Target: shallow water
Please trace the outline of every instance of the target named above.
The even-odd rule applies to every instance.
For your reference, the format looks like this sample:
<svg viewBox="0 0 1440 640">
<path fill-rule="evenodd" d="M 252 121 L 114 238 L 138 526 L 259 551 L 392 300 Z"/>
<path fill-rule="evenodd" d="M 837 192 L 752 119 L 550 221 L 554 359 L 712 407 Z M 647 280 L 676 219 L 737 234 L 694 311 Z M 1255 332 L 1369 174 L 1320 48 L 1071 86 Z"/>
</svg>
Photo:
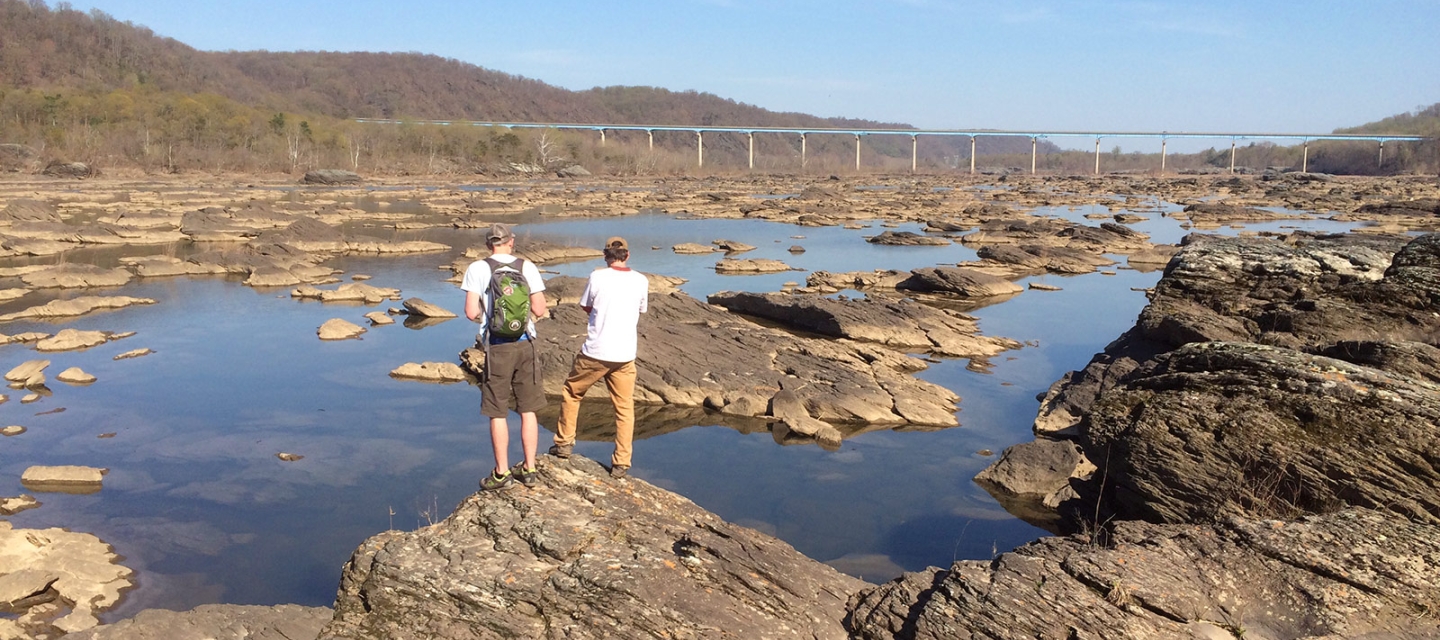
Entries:
<svg viewBox="0 0 1440 640">
<path fill-rule="evenodd" d="M 226 278 L 164 278 L 102 293 L 156 298 L 157 304 L 99 313 L 63 323 L 7 323 L 4 333 L 71 328 L 138 332 L 136 336 L 76 353 L 40 354 L 21 344 L 0 348 L 4 371 L 28 359 L 49 358 L 52 396 L 23 406 L 16 391 L 0 409 L 0 423 L 24 425 L 28 433 L 0 440 L 0 496 L 26 492 L 18 478 L 30 464 L 76 464 L 109 468 L 102 491 L 88 495 L 36 494 L 44 506 L 9 518 L 18 528 L 57 527 L 93 533 L 112 545 L 137 575 L 137 585 L 109 621 L 148 607 L 183 609 L 206 603 L 331 605 L 342 565 L 361 540 L 387 528 L 409 529 L 446 517 L 492 463 L 476 387 L 465 384 L 435 385 L 391 379 L 387 372 L 405 362 L 450 361 L 473 340 L 474 326 L 459 318 L 416 331 L 398 324 L 372 328 L 359 340 L 320 342 L 314 329 L 334 316 L 362 324 L 361 314 L 396 305 L 329 305 L 291 300 L 287 290 L 256 290 Z M 851 437 L 834 453 L 812 445 L 778 446 L 761 422 L 731 423 L 697 410 L 659 410 L 639 424 L 633 475 L 680 493 L 724 518 L 772 533 L 812 557 L 874 582 L 957 559 L 986 559 L 1045 534 L 1009 515 L 970 479 L 994 458 L 981 455 L 1029 439 L 1038 395 L 1130 327 L 1145 302 L 1143 293 L 1161 274 L 1120 269 L 1114 275 L 1038 276 L 1063 291 L 1031 291 L 976 311 L 982 332 L 1030 343 L 995 359 L 984 374 L 947 359 L 918 375 L 961 394 L 960 427 L 935 431 L 877 429 Z M 813 270 L 909 269 L 974 259 L 966 247 L 890 247 L 867 244 L 863 238 L 886 230 L 877 222 L 866 229 L 812 228 L 749 220 L 682 220 L 651 214 L 613 219 L 536 219 L 518 228 L 520 236 L 596 247 L 608 235 L 623 234 L 633 247 L 632 265 L 642 271 L 686 277 L 685 291 L 698 299 L 720 290 L 773 291 Z M 347 273 L 374 275 L 369 282 L 460 311 L 464 294 L 445 280 L 449 254 L 394 258 L 348 258 L 332 262 Z M 745 242 L 758 248 L 737 257 L 779 259 L 803 271 L 757 276 L 717 276 L 712 267 L 723 255 L 676 255 L 669 246 L 719 239 Z M 478 231 L 429 230 L 395 235 L 444 239 L 459 251 L 480 241 Z M 1173 220 L 1155 214 L 1134 227 L 1173 242 L 1185 233 Z M 55 373 L 78 365 L 100 380 L 80 388 L 53 381 Z M 576 452 L 603 461 L 610 455 L 608 441 L 581 441 Z M 601 263 L 596 260 L 553 266 L 554 273 L 582 276 Z M 41 303 L 56 293 L 34 294 L 0 307 L 0 313 Z M 115 362 L 113 355 L 144 346 L 156 354 Z M 103 262 L 128 251 L 71 255 Z M 303 460 L 282 463 L 277 452 L 301 453 Z"/>
</svg>

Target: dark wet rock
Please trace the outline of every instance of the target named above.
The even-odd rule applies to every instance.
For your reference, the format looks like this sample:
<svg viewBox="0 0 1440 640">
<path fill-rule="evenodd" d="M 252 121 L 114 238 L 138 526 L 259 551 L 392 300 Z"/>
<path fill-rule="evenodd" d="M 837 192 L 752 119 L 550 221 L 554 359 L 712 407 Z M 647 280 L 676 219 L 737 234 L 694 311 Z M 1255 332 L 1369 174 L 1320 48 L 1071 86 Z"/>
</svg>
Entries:
<svg viewBox="0 0 1440 640">
<path fill-rule="evenodd" d="M 899 232 L 885 231 L 878 235 L 868 238 L 867 242 L 874 244 L 897 246 L 946 246 L 952 244 L 949 239 L 903 231 Z"/>
<path fill-rule="evenodd" d="M 788 250 L 789 253 L 794 254 L 802 254 L 806 252 L 806 250 L 803 246 L 797 245 L 792 245 Z"/>
<path fill-rule="evenodd" d="M 767 293 L 722 292 L 709 296 L 708 302 L 738 313 L 775 322 L 792 329 L 834 337 L 872 342 L 907 351 L 923 351 L 944 356 L 985 359 L 1022 346 L 1017 341 L 1003 338 L 979 336 L 978 319 L 965 314 L 936 308 L 911 300 L 874 298 L 839 300 L 817 296 Z"/>
<path fill-rule="evenodd" d="M 9 201 L 0 213 L 0 225 L 8 225 L 16 223 L 29 222 L 58 223 L 62 220 L 57 210 L 51 205 L 45 202 L 33 199 L 20 198 Z"/>
<path fill-rule="evenodd" d="M 977 270 L 957 267 L 927 267 L 912 271 L 912 275 L 898 284 L 896 288 L 924 292 L 955 294 L 964 297 L 984 297 L 1010 295 L 1022 292 L 1023 287 L 1001 277 L 988 274 Z"/>
<path fill-rule="evenodd" d="M 57 160 L 47 164 L 41 173 L 49 177 L 80 179 L 100 176 L 99 170 L 85 163 L 77 162 L 68 162 Z"/>
<path fill-rule="evenodd" d="M 325 607 L 307 607 L 291 604 L 271 606 L 208 604 L 183 612 L 154 609 L 143 610 L 131 618 L 65 636 L 72 640 L 188 640 L 196 637 L 215 640 L 309 640 L 317 637 L 322 629 L 333 618 L 333 610 Z"/>
<path fill-rule="evenodd" d="M 421 637 L 438 639 L 488 637 L 640 638 L 725 636 L 740 638 L 846 638 L 841 622 L 847 598 L 866 584 L 801 555 L 788 545 L 751 529 L 727 523 L 688 500 L 638 479 L 611 480 L 600 465 L 577 456 L 565 461 L 542 456 L 535 487 L 478 493 L 468 498 L 443 522 L 411 532 L 390 531 L 372 537 L 359 547 L 344 568 L 332 622 L 320 633 L 321 638 Z"/>
<path fill-rule="evenodd" d="M 637 403 L 724 407 L 744 397 L 758 397 L 767 402 L 780 389 L 793 389 L 803 400 L 812 417 L 839 426 L 854 424 L 954 426 L 956 395 L 943 388 L 910 375 L 925 368 L 925 363 L 879 345 L 801 337 L 759 325 L 679 292 L 650 296 L 648 313 L 642 315 L 639 327 L 638 379 L 635 395 Z M 586 313 L 574 304 L 557 304 L 551 318 L 538 324 L 542 382 L 548 395 L 559 395 L 572 361 L 585 335 Z M 461 361 L 473 373 L 479 373 L 484 354 L 474 348 L 463 351 Z M 603 385 L 591 389 L 597 399 L 605 394 Z"/>
<path fill-rule="evenodd" d="M 335 169 L 321 169 L 308 171 L 300 181 L 305 184 L 332 185 L 351 185 L 361 183 L 363 179 L 360 175 L 352 171 Z"/>
<path fill-rule="evenodd" d="M 945 569 L 926 569 L 862 592 L 851 600 L 846 626 L 854 640 L 1004 638 L 1148 640 L 1258 638 L 1431 638 L 1440 633 L 1431 611 L 1440 593 L 1434 576 L 1440 573 L 1440 528 L 1409 522 L 1392 514 L 1354 509 L 1288 523 L 1232 517 L 1210 526 L 1119 523 L 1104 544 L 1082 537 L 1044 538 L 990 561 L 960 561 Z"/>
</svg>

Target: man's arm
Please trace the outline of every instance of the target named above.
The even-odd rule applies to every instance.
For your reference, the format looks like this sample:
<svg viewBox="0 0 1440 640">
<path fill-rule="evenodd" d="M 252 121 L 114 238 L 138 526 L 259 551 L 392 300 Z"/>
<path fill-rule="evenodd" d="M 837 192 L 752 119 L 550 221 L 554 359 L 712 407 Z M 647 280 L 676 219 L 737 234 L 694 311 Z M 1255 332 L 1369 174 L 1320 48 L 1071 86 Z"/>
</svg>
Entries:
<svg viewBox="0 0 1440 640">
<path fill-rule="evenodd" d="M 543 292 L 531 293 L 529 297 L 532 315 L 537 319 L 543 318 L 548 315 L 547 302 Z"/>
<path fill-rule="evenodd" d="M 466 316 L 469 320 L 474 321 L 481 316 L 483 312 L 481 306 L 480 293 L 472 291 L 466 291 L 465 308 L 465 312 Z M 543 294 L 542 296 L 542 307 L 543 305 Z M 532 294 L 532 302 L 534 297 Z"/>
</svg>

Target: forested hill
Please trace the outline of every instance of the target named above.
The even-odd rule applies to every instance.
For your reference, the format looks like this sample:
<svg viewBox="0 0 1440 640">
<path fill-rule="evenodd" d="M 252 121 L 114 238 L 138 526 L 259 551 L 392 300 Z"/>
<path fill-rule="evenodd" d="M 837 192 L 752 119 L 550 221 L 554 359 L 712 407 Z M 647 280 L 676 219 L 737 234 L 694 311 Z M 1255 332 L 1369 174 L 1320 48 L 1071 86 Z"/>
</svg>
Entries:
<svg viewBox="0 0 1440 640">
<path fill-rule="evenodd" d="M 1379 121 L 1351 128 L 1338 129 L 1336 133 L 1414 135 L 1440 138 L 1440 102 L 1426 107 L 1422 107 L 1415 112 L 1409 112 L 1385 118 Z"/>
<path fill-rule="evenodd" d="M 0 0 L 0 88 L 76 89 L 90 92 L 150 86 L 162 91 L 216 94 L 260 109 L 343 118 L 359 117 L 512 121 L 826 127 L 845 126 L 909 128 L 905 125 L 827 118 L 795 113 L 778 113 L 706 93 L 671 91 L 647 87 L 608 87 L 576 92 L 451 59 L 415 53 L 251 52 L 205 52 L 96 11 L 85 13 L 69 9 L 62 3 L 53 10 L 40 0 Z"/>
</svg>

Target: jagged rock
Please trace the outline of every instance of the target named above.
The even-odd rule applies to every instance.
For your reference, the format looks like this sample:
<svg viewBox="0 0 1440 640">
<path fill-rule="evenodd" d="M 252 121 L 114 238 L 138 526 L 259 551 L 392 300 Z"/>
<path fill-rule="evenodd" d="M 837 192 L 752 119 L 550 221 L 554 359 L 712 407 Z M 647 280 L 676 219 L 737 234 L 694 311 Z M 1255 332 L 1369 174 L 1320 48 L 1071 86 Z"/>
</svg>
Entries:
<svg viewBox="0 0 1440 640">
<path fill-rule="evenodd" d="M 42 504 L 32 496 L 26 494 L 22 494 L 18 496 L 0 498 L 0 515 L 9 516 L 27 510 L 39 507 Z M 1 597 L 0 601 L 4 601 Z"/>
<path fill-rule="evenodd" d="M 5 574 L 0 580 L 9 578 L 7 591 L 13 596 L 28 591 L 33 592 L 10 602 L 0 602 L 0 609 L 23 611 L 34 606 L 57 606 L 63 615 L 51 622 L 33 621 L 22 615 L 19 619 L 21 623 L 34 622 L 35 626 L 24 637 L 53 637 L 55 628 L 64 633 L 76 633 L 95 626 L 98 622 L 94 614 L 115 606 L 122 592 L 132 586 L 130 569 L 116 563 L 120 559 L 109 546 L 93 535 L 59 529 L 15 529 L 9 521 L 0 521 L 0 571 Z"/>
<path fill-rule="evenodd" d="M 1434 638 L 1440 629 L 1433 617 L 1413 613 L 1428 610 L 1440 595 L 1434 576 L 1440 573 L 1440 528 L 1410 522 L 1390 514 L 1354 509 L 1288 523 L 1235 518 L 1207 526 L 1120 522 L 1104 545 L 1085 537 L 1044 538 L 989 561 L 959 561 L 946 570 L 933 568 L 913 573 L 855 595 L 845 624 L 854 640 L 985 638 L 1084 638 L 1126 640 L 1172 640 L 1182 638 Z"/>
<path fill-rule="evenodd" d="M 897 284 L 897 288 L 918 291 L 951 293 L 971 298 L 1011 295 L 1022 292 L 1024 287 L 1005 279 L 972 269 L 956 267 L 928 267 L 914 270 L 912 276 Z"/>
<path fill-rule="evenodd" d="M 690 407 L 725 406 L 741 397 L 761 395 L 767 400 L 782 388 L 796 390 L 813 417 L 839 426 L 849 424 L 954 426 L 956 395 L 942 387 L 916 379 L 910 374 L 927 366 L 923 362 L 879 345 L 801 337 L 761 326 L 679 292 L 650 296 L 649 311 L 640 319 L 636 403 Z M 550 318 L 537 327 L 543 386 L 548 394 L 558 395 L 585 333 L 587 315 L 575 304 L 558 304 Z M 480 351 L 472 348 L 461 353 L 461 364 L 472 373 L 480 373 Z M 605 393 L 602 385 L 591 390 L 598 397 Z"/>
<path fill-rule="evenodd" d="M 305 184 L 336 185 L 348 185 L 359 184 L 363 180 L 360 175 L 352 171 L 335 169 L 321 169 L 308 171 L 300 181 Z"/>
<path fill-rule="evenodd" d="M 62 219 L 55 207 L 45 202 L 37 200 L 24 198 L 19 198 L 10 201 L 0 212 L 0 225 L 11 225 L 15 223 L 37 222 L 50 223 L 61 223 Z"/>
<path fill-rule="evenodd" d="M 309 640 L 317 637 L 322 629 L 332 618 L 334 610 L 324 607 L 307 607 L 291 604 L 271 606 L 208 604 L 183 612 L 154 609 L 141 611 L 131 618 L 66 636 L 67 640 L 233 640 Z"/>
<path fill-rule="evenodd" d="M 805 295 L 722 292 L 709 296 L 708 302 L 738 313 L 767 319 L 795 329 L 835 337 L 873 342 L 904 350 L 924 350 L 938 355 L 979 359 L 989 358 L 1009 349 L 1017 349 L 1022 346 L 1015 340 L 979 336 L 978 320 L 972 316 L 935 308 L 907 299 L 889 300 L 881 298 L 842 300 Z"/>
<path fill-rule="evenodd" d="M 120 286 L 128 283 L 134 276 L 124 268 L 109 269 L 87 264 L 63 264 L 39 271 L 22 275 L 21 280 L 31 287 L 40 288 L 78 288 Z"/>
<path fill-rule="evenodd" d="M 405 300 L 402 303 L 408 314 L 426 318 L 456 318 L 456 314 L 444 308 L 424 301 L 418 298 L 411 297 Z"/>
<path fill-rule="evenodd" d="M 426 362 L 422 363 L 407 363 L 389 372 L 391 377 L 413 379 L 431 382 L 461 382 L 467 378 L 464 372 L 457 364 L 446 362 Z"/>
<path fill-rule="evenodd" d="M 341 340 L 355 338 L 366 332 L 366 329 L 342 319 L 336 318 L 325 321 L 318 329 L 317 334 L 321 340 Z"/>
<path fill-rule="evenodd" d="M 712 242 L 717 248 L 729 254 L 739 253 L 751 251 L 757 249 L 754 246 L 735 241 L 719 239 Z"/>
<path fill-rule="evenodd" d="M 364 314 L 364 317 L 370 321 L 375 326 L 392 324 L 396 321 L 386 313 L 381 311 L 375 311 Z"/>
<path fill-rule="evenodd" d="M 794 269 L 781 261 L 768 259 L 724 259 L 716 264 L 715 269 L 716 273 L 735 274 L 759 274 L 789 271 Z"/>
<path fill-rule="evenodd" d="M 432 638 L 517 637 L 615 638 L 706 637 L 719 634 L 739 638 L 846 638 L 841 623 L 846 598 L 865 584 L 799 554 L 786 544 L 756 531 L 727 523 L 688 500 L 638 479 L 612 481 L 598 464 L 577 456 L 565 462 L 542 456 L 536 487 L 478 493 L 465 500 L 444 522 L 412 532 L 386 531 L 364 542 L 344 567 L 334 619 L 321 633 L 322 638 L 419 637 Z"/>
<path fill-rule="evenodd" d="M 878 235 L 868 238 L 867 243 L 896 246 L 947 246 L 952 244 L 951 240 L 943 237 L 928 236 L 911 232 L 904 232 L 885 231 Z"/>
</svg>

